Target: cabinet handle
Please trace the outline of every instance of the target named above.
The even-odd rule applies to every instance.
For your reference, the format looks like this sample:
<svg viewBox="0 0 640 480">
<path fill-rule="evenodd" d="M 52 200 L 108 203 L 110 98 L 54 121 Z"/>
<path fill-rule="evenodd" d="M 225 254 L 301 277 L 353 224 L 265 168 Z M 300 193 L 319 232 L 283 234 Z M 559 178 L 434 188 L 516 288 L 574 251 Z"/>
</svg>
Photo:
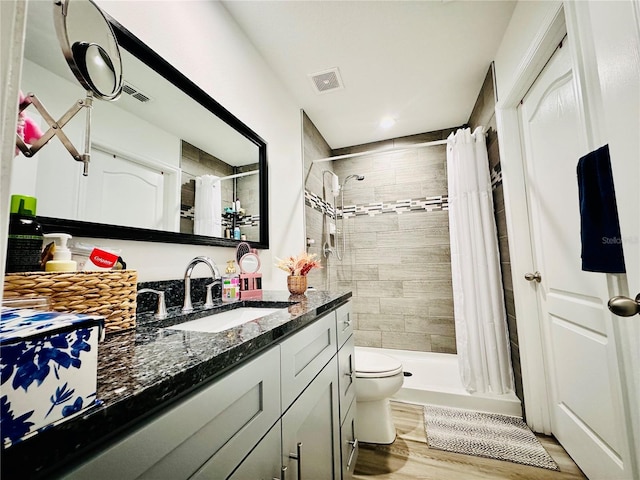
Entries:
<svg viewBox="0 0 640 480">
<path fill-rule="evenodd" d="M 302 446 L 303 446 L 302 442 L 298 442 L 296 448 L 296 453 L 291 453 L 289 454 L 289 458 L 294 459 L 297 461 L 297 480 L 302 480 L 301 466 L 302 466 L 301 458 L 302 454 Z"/>
<path fill-rule="evenodd" d="M 274 477 L 272 480 L 286 480 L 286 474 L 287 466 L 284 466 L 281 468 L 280 477 L 279 479 Z"/>
<path fill-rule="evenodd" d="M 357 438 L 353 440 L 355 441 L 348 441 L 347 443 L 351 445 L 352 449 L 347 463 L 347 470 L 349 470 L 355 453 L 358 447 L 358 440 Z"/>
</svg>

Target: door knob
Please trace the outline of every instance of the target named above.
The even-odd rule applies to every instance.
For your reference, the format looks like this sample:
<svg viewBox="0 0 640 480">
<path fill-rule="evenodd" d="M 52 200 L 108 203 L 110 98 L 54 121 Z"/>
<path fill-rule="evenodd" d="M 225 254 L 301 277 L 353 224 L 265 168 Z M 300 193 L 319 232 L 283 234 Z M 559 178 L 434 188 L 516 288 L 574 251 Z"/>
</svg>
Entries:
<svg viewBox="0 0 640 480">
<path fill-rule="evenodd" d="M 524 278 L 528 281 L 535 281 L 539 283 L 541 282 L 541 275 L 539 271 L 537 271 L 533 273 L 526 273 L 524 276 Z"/>
<path fill-rule="evenodd" d="M 635 298 L 635 300 L 631 298 L 622 296 L 616 296 L 611 298 L 608 303 L 608 307 L 611 312 L 619 316 L 629 317 L 640 313 L 640 293 Z"/>
</svg>

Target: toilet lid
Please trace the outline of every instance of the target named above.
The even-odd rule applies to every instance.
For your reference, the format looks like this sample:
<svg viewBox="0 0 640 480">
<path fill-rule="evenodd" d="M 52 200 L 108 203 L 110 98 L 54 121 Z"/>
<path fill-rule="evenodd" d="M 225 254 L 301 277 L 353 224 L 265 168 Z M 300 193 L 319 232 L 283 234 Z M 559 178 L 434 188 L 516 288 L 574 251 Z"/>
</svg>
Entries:
<svg viewBox="0 0 640 480">
<path fill-rule="evenodd" d="M 356 377 L 366 378 L 379 377 L 387 377 L 396 375 L 402 372 L 402 364 L 398 360 L 386 355 L 367 351 L 357 350 L 355 356 L 355 363 Z"/>
</svg>

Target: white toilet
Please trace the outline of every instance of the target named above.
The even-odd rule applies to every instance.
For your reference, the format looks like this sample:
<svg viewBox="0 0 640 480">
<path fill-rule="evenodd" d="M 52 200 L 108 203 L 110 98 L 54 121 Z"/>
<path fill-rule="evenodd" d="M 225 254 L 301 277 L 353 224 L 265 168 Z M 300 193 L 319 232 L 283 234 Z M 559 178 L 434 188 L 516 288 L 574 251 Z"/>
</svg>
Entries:
<svg viewBox="0 0 640 480">
<path fill-rule="evenodd" d="M 355 347 L 355 395 L 357 404 L 355 430 L 359 442 L 382 444 L 390 444 L 395 440 L 396 432 L 391 413 L 389 398 L 401 388 L 404 380 L 402 365 L 399 361 L 389 356 L 366 349 Z"/>
</svg>

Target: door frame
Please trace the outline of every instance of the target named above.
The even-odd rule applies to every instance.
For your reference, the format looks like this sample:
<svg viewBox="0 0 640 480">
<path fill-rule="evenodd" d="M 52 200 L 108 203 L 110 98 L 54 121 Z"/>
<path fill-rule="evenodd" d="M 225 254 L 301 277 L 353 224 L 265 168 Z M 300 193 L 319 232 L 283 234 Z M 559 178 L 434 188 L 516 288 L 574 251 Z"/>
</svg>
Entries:
<svg viewBox="0 0 640 480">
<path fill-rule="evenodd" d="M 496 104 L 496 118 L 501 153 L 505 206 L 512 272 L 515 281 L 513 287 L 520 349 L 527 423 L 536 432 L 551 433 L 551 392 L 547 384 L 543 329 L 540 323 L 541 311 L 538 302 L 536 286 L 530 282 L 518 281 L 535 266 L 531 226 L 522 220 L 529 218 L 521 130 L 517 107 L 565 35 L 569 35 L 573 44 L 572 64 L 576 86 L 576 95 L 580 118 L 586 128 L 586 137 L 582 142 L 590 151 L 606 143 L 606 139 L 602 101 L 588 7 L 576 2 L 560 2 L 548 13 L 529 45 L 528 50 L 514 73 L 513 82 Z M 622 399 L 624 418 L 629 418 L 629 404 Z M 633 447 L 633 434 L 628 430 L 627 445 Z M 629 469 L 637 468 L 632 458 L 627 458 L 630 462 Z M 607 278 L 611 292 L 611 278 Z"/>
<path fill-rule="evenodd" d="M 496 118 L 501 158 L 506 220 L 512 271 L 514 296 L 522 371 L 523 389 L 527 424 L 536 432 L 551 434 L 551 410 L 549 404 L 550 392 L 547 385 L 544 357 L 544 336 L 539 320 L 541 316 L 535 285 L 530 282 L 519 281 L 534 265 L 532 234 L 529 223 L 521 220 L 529 218 L 528 203 L 526 196 L 525 168 L 519 116 L 517 108 L 525 95 L 566 33 L 564 9 L 560 3 L 545 18 L 514 75 L 514 81 L 504 97 L 498 100 L 496 107 Z"/>
</svg>

